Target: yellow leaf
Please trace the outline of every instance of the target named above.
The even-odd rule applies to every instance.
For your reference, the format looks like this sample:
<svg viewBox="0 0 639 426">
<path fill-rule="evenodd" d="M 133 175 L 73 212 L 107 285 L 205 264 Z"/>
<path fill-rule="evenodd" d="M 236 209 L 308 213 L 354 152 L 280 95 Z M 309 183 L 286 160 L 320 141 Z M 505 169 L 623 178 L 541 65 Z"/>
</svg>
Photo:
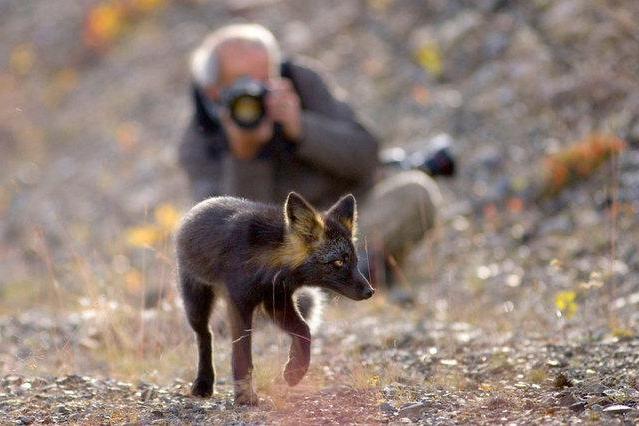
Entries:
<svg viewBox="0 0 639 426">
<path fill-rule="evenodd" d="M 174 206 L 168 203 L 166 203 L 157 207 L 154 212 L 155 219 L 157 224 L 165 231 L 170 232 L 175 229 L 180 219 L 180 214 Z"/>
<path fill-rule="evenodd" d="M 576 303 L 577 293 L 574 291 L 560 291 L 556 296 L 555 301 L 555 305 L 558 310 L 568 319 L 572 318 L 576 313 L 578 309 L 578 304 Z"/>
<path fill-rule="evenodd" d="M 155 10 L 164 6 L 167 0 L 134 0 L 133 4 L 136 9 L 145 12 L 151 12 Z"/>
<path fill-rule="evenodd" d="M 368 385 L 374 387 L 379 386 L 380 382 L 380 377 L 377 375 L 373 375 L 375 376 L 371 376 L 368 381 Z"/>
<path fill-rule="evenodd" d="M 437 77 L 441 76 L 443 69 L 443 65 L 442 56 L 438 45 L 433 42 L 428 42 L 421 46 L 416 53 L 416 58 L 421 67 L 432 74 Z"/>
<path fill-rule="evenodd" d="M 126 240 L 128 244 L 134 247 L 146 247 L 151 246 L 157 242 L 161 238 L 162 234 L 160 230 L 157 226 L 153 225 L 146 225 L 130 228 L 126 233 Z"/>
<path fill-rule="evenodd" d="M 10 56 L 9 62 L 10 67 L 16 74 L 23 75 L 27 74 L 32 68 L 35 62 L 35 56 L 33 48 L 30 44 L 20 44 L 13 49 Z"/>
<path fill-rule="evenodd" d="M 125 18 L 122 8 L 111 4 L 103 4 L 94 8 L 90 13 L 86 24 L 87 40 L 88 45 L 97 46 L 107 44 L 115 39 L 119 35 L 123 28 Z"/>
<path fill-rule="evenodd" d="M 134 269 L 127 272 L 124 277 L 125 285 L 128 290 L 133 293 L 137 293 L 141 290 L 143 281 L 143 277 L 141 273 Z"/>
<path fill-rule="evenodd" d="M 631 329 L 620 327 L 615 327 L 612 331 L 613 336 L 616 337 L 620 339 L 628 339 L 633 338 L 636 334 Z"/>
</svg>

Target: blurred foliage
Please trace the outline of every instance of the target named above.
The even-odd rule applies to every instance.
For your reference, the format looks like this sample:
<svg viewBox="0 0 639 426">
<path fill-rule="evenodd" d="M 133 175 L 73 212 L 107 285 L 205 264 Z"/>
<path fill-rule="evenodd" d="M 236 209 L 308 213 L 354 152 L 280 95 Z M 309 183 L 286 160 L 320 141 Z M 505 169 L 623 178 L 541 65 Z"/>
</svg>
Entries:
<svg viewBox="0 0 639 426">
<path fill-rule="evenodd" d="M 544 174 L 543 195 L 555 195 L 568 186 L 591 175 L 603 164 L 613 156 L 622 152 L 627 144 L 617 136 L 604 134 L 592 134 L 574 145 L 549 156 L 544 160 Z"/>
<path fill-rule="evenodd" d="M 139 270 L 133 269 L 125 273 L 124 277 L 124 281 L 126 288 L 130 293 L 135 294 L 139 294 L 142 289 L 144 278 L 143 274 Z"/>
<path fill-rule="evenodd" d="M 637 333 L 631 329 L 623 327 L 613 327 L 611 333 L 613 336 L 617 338 L 622 340 L 625 339 L 629 339 L 634 337 L 638 334 Z"/>
<path fill-rule="evenodd" d="M 154 214 L 155 219 L 160 228 L 168 232 L 172 232 L 177 225 L 180 219 L 181 215 L 173 205 L 168 203 L 164 203 L 155 209 Z"/>
<path fill-rule="evenodd" d="M 415 54 L 416 56 L 416 60 L 423 69 L 429 72 L 436 77 L 440 77 L 442 74 L 444 69 L 443 64 L 442 54 L 438 45 L 434 42 L 427 42 L 418 48 Z"/>
<path fill-rule="evenodd" d="M 577 293 L 574 291 L 562 291 L 556 294 L 555 301 L 555 305 L 557 309 L 565 318 L 570 319 L 577 313 L 579 307 L 577 303 Z"/>
<path fill-rule="evenodd" d="M 370 387 L 377 387 L 380 385 L 381 381 L 380 376 L 378 375 L 374 375 L 369 378 L 368 383 Z"/>
<path fill-rule="evenodd" d="M 128 245 L 139 248 L 151 247 L 161 242 L 166 241 L 177 226 L 181 216 L 178 210 L 170 203 L 163 203 L 154 210 L 154 215 L 155 223 L 136 226 L 128 229 L 125 234 L 126 240 Z"/>
<path fill-rule="evenodd" d="M 13 72 L 18 75 L 27 75 L 35 63 L 36 57 L 33 46 L 29 43 L 22 43 L 13 48 L 9 60 L 9 66 L 12 71 Z"/>
<path fill-rule="evenodd" d="M 126 231 L 126 240 L 129 245 L 135 247 L 149 247 L 154 245 L 161 239 L 162 235 L 161 229 L 157 226 L 152 224 L 150 225 L 142 225 L 131 228 Z"/>
<path fill-rule="evenodd" d="M 88 47 L 99 51 L 109 47 L 126 32 L 127 28 L 136 21 L 149 14 L 165 6 L 168 0 L 108 0 L 100 3 L 91 9 L 88 14 L 84 24 L 84 43 Z"/>
</svg>

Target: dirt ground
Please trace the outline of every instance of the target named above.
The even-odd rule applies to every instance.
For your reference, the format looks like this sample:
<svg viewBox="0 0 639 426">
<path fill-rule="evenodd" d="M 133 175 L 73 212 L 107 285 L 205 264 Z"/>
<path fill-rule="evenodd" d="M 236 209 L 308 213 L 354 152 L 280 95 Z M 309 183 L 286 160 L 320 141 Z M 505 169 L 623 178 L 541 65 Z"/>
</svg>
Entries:
<svg viewBox="0 0 639 426">
<path fill-rule="evenodd" d="M 379 423 L 491 424 L 638 423 L 639 419 L 639 56 L 639 3 L 633 1 L 383 0 L 314 1 L 308 0 L 177 0 L 25 2 L 0 1 L 0 398 L 0 423 L 374 424 Z M 321 329 L 314 336 L 311 370 L 297 388 L 287 388 L 278 377 L 288 350 L 288 339 L 272 326 L 257 320 L 254 347 L 259 408 L 237 408 L 232 402 L 228 335 L 222 305 L 213 317 L 218 375 L 217 394 L 206 400 L 189 397 L 188 390 L 195 371 L 195 344 L 175 292 L 171 234 L 176 218 L 191 205 L 184 177 L 176 163 L 176 147 L 190 113 L 187 55 L 212 27 L 235 20 L 254 20 L 273 29 L 288 54 L 315 59 L 386 145 L 415 146 L 443 132 L 451 135 L 460 167 L 457 177 L 437 180 L 444 197 L 439 223 L 399 272 L 400 289 L 379 292 L 369 302 L 329 299 Z M 529 196 L 549 167 L 549 158 L 597 134 L 624 139 L 625 150 L 549 196 Z"/>
</svg>

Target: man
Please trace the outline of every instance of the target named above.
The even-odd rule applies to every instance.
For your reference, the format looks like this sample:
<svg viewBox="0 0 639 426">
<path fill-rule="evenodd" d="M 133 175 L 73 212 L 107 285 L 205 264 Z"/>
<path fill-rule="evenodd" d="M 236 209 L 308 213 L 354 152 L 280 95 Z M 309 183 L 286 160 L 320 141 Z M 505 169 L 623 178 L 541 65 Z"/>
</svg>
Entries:
<svg viewBox="0 0 639 426">
<path fill-rule="evenodd" d="M 211 34 L 193 53 L 191 65 L 195 114 L 184 136 L 179 152 L 181 164 L 187 172 L 195 201 L 218 195 L 232 195 L 265 202 L 281 203 L 290 191 L 299 192 L 314 205 L 327 206 L 345 193 L 354 193 L 360 203 L 360 239 L 376 257 L 401 261 L 409 247 L 417 243 L 434 224 L 436 205 L 440 197 L 437 187 L 429 177 L 418 171 L 402 172 L 375 184 L 374 177 L 378 168 L 378 141 L 360 122 L 350 107 L 335 96 L 315 70 L 304 64 L 292 61 L 282 61 L 278 45 L 272 33 L 262 26 L 247 24 L 223 27 Z M 253 128 L 247 129 L 237 123 L 224 101 L 226 95 L 239 80 L 248 78 L 266 87 L 264 118 Z"/>
</svg>

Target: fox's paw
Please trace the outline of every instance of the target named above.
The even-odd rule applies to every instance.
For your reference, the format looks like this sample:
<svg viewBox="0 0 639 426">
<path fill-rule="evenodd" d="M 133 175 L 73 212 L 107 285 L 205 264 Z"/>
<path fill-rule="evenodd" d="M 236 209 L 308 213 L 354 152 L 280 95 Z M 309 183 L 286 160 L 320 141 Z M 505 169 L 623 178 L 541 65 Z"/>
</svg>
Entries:
<svg viewBox="0 0 639 426">
<path fill-rule="evenodd" d="M 198 377 L 194 382 L 191 389 L 191 392 L 193 396 L 203 397 L 207 397 L 211 396 L 213 392 L 214 382 L 213 378 L 204 378 Z"/>
<path fill-rule="evenodd" d="M 254 406 L 258 405 L 258 397 L 256 393 L 251 390 L 247 390 L 249 391 L 244 391 L 240 393 L 236 393 L 235 398 L 235 405 L 245 405 Z"/>
<path fill-rule="evenodd" d="M 301 381 L 305 374 L 307 370 L 308 366 L 301 366 L 290 363 L 287 363 L 283 372 L 283 376 L 289 386 L 295 386 Z"/>
</svg>

